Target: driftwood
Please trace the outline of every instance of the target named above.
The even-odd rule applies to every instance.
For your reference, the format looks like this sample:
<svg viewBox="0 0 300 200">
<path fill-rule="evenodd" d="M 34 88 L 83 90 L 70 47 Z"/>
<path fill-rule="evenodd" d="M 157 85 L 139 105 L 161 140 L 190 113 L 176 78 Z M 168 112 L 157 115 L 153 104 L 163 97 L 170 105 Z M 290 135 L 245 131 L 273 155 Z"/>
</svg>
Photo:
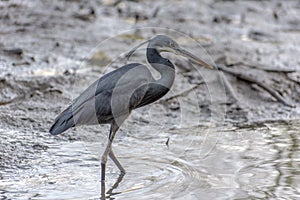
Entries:
<svg viewBox="0 0 300 200">
<path fill-rule="evenodd" d="M 243 72 L 241 71 L 237 71 L 224 66 L 216 66 L 217 69 L 221 71 L 232 75 L 242 80 L 255 84 L 260 87 L 264 89 L 266 91 L 278 101 L 287 106 L 291 107 L 295 107 L 295 105 L 286 100 L 283 96 L 280 95 L 278 91 L 277 91 L 267 84 L 267 82 L 263 80 L 260 80 L 248 73 Z M 231 103 L 238 103 L 238 99 L 234 91 L 234 90 L 224 74 L 221 74 L 221 77 L 223 80 L 224 85 L 231 98 L 235 101 Z M 172 100 L 172 99 L 184 96 L 198 87 L 201 83 L 196 85 L 191 88 L 172 96 L 161 100 L 157 103 L 163 103 Z"/>
<path fill-rule="evenodd" d="M 240 61 L 239 64 L 246 66 L 250 66 L 249 67 L 258 69 L 268 72 L 276 72 L 291 73 L 297 71 L 294 69 L 285 69 L 279 68 L 269 67 L 262 64 L 258 64 L 244 61 Z"/>
<path fill-rule="evenodd" d="M 249 74 L 241 72 L 238 72 L 236 71 L 223 66 L 217 66 L 217 69 L 235 76 L 241 79 L 255 84 L 267 91 L 268 93 L 280 102 L 287 106 L 291 107 L 295 107 L 296 106 L 292 104 L 282 97 L 276 90 L 269 86 L 267 84 L 264 80 L 259 80 Z"/>
<path fill-rule="evenodd" d="M 276 72 L 291 73 L 296 71 L 296 69 L 289 69 L 277 67 L 271 67 L 264 64 L 259 63 L 248 60 L 243 59 L 241 60 L 240 58 L 236 58 L 229 56 L 224 56 L 220 58 L 217 60 L 225 63 L 225 66 L 232 66 L 239 65 L 246 66 L 252 68 L 254 68 L 268 72 Z"/>
</svg>

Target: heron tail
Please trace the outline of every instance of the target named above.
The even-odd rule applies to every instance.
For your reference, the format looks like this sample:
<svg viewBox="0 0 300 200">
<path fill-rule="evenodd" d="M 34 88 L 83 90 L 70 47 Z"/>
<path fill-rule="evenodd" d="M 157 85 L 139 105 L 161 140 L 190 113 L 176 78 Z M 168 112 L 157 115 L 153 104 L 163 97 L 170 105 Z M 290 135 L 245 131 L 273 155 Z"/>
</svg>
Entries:
<svg viewBox="0 0 300 200">
<path fill-rule="evenodd" d="M 57 135 L 65 131 L 71 127 L 75 126 L 74 120 L 73 118 L 72 105 L 65 110 L 56 118 L 55 122 L 52 126 L 49 131 L 52 135 Z"/>
</svg>

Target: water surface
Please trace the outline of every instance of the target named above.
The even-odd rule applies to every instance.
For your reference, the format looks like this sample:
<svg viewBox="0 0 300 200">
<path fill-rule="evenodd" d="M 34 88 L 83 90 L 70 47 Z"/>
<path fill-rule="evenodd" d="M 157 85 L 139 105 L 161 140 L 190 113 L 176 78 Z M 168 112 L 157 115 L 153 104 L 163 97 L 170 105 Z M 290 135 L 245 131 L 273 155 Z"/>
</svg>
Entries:
<svg viewBox="0 0 300 200">
<path fill-rule="evenodd" d="M 109 196 L 110 199 L 187 199 L 191 200 L 208 199 L 300 199 L 300 171 L 299 136 L 298 132 L 300 124 L 295 122 L 286 124 L 271 123 L 256 127 L 189 128 L 172 130 L 167 132 L 162 132 L 158 135 L 152 135 L 149 131 L 142 134 L 121 134 L 117 136 L 113 148 L 127 172 L 118 186 Z M 22 168 L 18 167 L 4 168 L 1 173 L 0 188 L 0 194 L 3 199 L 100 199 L 100 157 L 105 144 L 104 136 L 97 136 L 96 141 L 67 141 L 49 137 L 46 149 L 39 147 L 32 159 Z M 118 178 L 119 172 L 109 159 L 107 170 L 107 180 L 106 184 L 107 190 L 112 187 Z M 170 138 L 168 147 L 165 143 L 168 137 Z"/>
</svg>

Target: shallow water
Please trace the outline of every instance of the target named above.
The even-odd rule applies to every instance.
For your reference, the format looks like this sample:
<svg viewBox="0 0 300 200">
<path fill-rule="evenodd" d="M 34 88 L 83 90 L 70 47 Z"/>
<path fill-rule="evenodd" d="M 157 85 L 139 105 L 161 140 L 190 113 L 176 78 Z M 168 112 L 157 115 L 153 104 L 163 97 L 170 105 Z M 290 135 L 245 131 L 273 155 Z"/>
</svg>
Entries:
<svg viewBox="0 0 300 200">
<path fill-rule="evenodd" d="M 112 61 L 142 41 L 153 37 L 153 33 L 163 33 L 173 37 L 181 44 L 205 60 L 214 61 L 218 64 L 239 65 L 241 59 L 248 65 L 253 63 L 254 67 L 272 69 L 299 69 L 299 6 L 296 1 L 288 1 L 281 3 L 274 1 L 222 1 L 218 0 L 192 1 L 188 4 L 183 1 L 122 1 L 118 7 L 107 5 L 114 1 L 105 1 L 101 6 L 92 1 L 77 4 L 77 1 L 52 1 L 50 5 L 44 1 L 26 1 L 0 1 L 2 14 L 0 18 L 1 35 L 0 40 L 1 125 L 0 132 L 0 199 L 100 199 L 100 158 L 106 142 L 104 135 L 107 131 L 105 127 L 91 131 L 87 128 L 68 131 L 62 135 L 54 137 L 47 132 L 57 114 L 90 83 L 107 71 L 104 63 L 93 63 L 101 66 L 91 66 L 85 62 L 106 58 Z M 272 74 L 272 86 L 296 104 L 298 108 L 289 108 L 275 101 L 257 87 L 228 77 L 239 100 L 239 104 L 228 105 L 225 113 L 212 110 L 225 100 L 222 95 L 206 92 L 206 86 L 200 86 L 195 93 L 191 92 L 187 98 L 167 109 L 161 104 L 154 104 L 149 118 L 155 118 L 154 123 L 141 113 L 143 117 L 134 119 L 118 133 L 113 146 L 115 153 L 127 171 L 127 173 L 112 194 L 108 195 L 110 199 L 192 199 L 300 199 L 299 123 L 277 124 L 273 123 L 245 128 L 230 127 L 212 128 L 192 126 L 209 120 L 223 113 L 233 122 L 239 122 L 264 119 L 299 119 L 299 72 Z M 193 68 L 185 63 L 174 60 L 178 67 L 173 96 L 202 82 L 202 77 L 210 79 L 212 85 L 216 84 L 212 72 L 194 73 Z M 114 185 L 119 175 L 118 170 L 109 159 L 107 170 L 106 186 L 108 190 Z M 90 9 L 97 14 L 94 19 L 82 19 Z M 141 63 L 146 55 L 141 53 L 134 58 Z M 214 100 L 218 105 L 210 105 L 211 97 L 220 98 L 222 101 Z M 192 128 L 169 127 L 184 123 Z M 194 43 L 194 39 L 204 46 L 202 50 Z M 183 37 L 182 33 L 193 36 L 193 40 Z M 157 11 L 158 17 L 153 17 L 153 11 Z M 264 75 L 259 69 L 255 74 Z M 139 22 L 133 19 L 140 15 Z M 169 148 L 165 143 L 169 137 Z M 118 59 L 113 67 L 118 67 Z"/>
<path fill-rule="evenodd" d="M 300 158 L 298 142 L 300 138 L 298 132 L 300 123 L 278 124 L 271 123 L 258 127 L 239 128 L 235 127 L 178 129 L 154 135 L 148 132 L 142 135 L 134 134 L 121 134 L 117 136 L 113 146 L 115 153 L 127 171 L 123 179 L 108 197 L 113 199 L 223 199 L 300 199 Z M 48 148 L 36 151 L 26 167 L 6 168 L 1 172 L 0 187 L 0 193 L 1 199 L 100 199 L 100 156 L 105 144 L 104 136 L 97 136 L 96 142 L 78 141 L 62 141 L 50 136 L 47 142 Z M 109 159 L 107 170 L 106 189 L 110 189 L 118 178 L 119 172 Z M 169 136 L 169 148 L 165 143 Z"/>
</svg>

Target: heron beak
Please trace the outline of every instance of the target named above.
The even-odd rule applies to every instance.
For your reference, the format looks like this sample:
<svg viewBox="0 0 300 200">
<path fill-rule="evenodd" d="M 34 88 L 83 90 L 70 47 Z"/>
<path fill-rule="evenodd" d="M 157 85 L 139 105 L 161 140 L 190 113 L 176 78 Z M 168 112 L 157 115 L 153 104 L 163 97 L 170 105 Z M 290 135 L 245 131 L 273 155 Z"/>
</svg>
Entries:
<svg viewBox="0 0 300 200">
<path fill-rule="evenodd" d="M 202 60 L 196 56 L 189 52 L 184 49 L 180 48 L 179 48 L 175 50 L 176 52 L 176 54 L 183 56 L 193 61 L 198 64 L 210 69 L 213 69 L 216 68 Z"/>
</svg>

